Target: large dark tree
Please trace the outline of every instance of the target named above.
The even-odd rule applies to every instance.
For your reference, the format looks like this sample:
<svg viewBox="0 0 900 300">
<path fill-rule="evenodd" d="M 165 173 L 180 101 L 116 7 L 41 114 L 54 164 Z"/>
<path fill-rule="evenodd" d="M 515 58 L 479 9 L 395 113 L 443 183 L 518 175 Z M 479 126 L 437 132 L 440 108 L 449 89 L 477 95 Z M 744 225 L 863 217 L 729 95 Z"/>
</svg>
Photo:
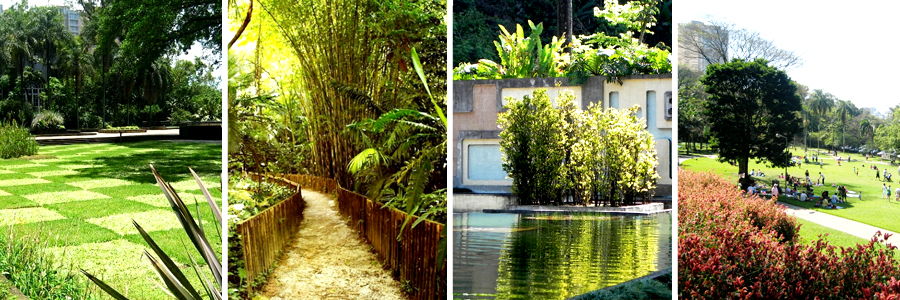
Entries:
<svg viewBox="0 0 900 300">
<path fill-rule="evenodd" d="M 759 162 L 766 161 L 774 167 L 786 167 L 790 161 L 790 156 L 786 150 L 789 140 L 802 129 L 799 114 L 801 107 L 801 100 L 796 93 L 796 88 L 785 72 L 770 66 L 766 60 L 747 61 L 736 59 L 728 63 L 709 66 L 702 81 L 709 95 L 705 107 L 705 115 L 710 125 L 711 145 L 718 149 L 720 161 L 738 162 L 740 174 L 747 173 L 749 158 L 755 158 Z"/>
<path fill-rule="evenodd" d="M 119 63 L 127 63 L 126 69 L 132 70 L 139 74 L 149 70 L 157 59 L 172 50 L 187 51 L 195 41 L 199 43 L 205 48 L 217 54 L 221 49 L 222 24 L 221 19 L 221 1 L 207 0 L 179 0 L 175 1 L 151 0 L 115 0 L 103 6 L 99 29 L 101 46 L 117 39 L 121 41 L 119 54 L 122 58 Z"/>
</svg>

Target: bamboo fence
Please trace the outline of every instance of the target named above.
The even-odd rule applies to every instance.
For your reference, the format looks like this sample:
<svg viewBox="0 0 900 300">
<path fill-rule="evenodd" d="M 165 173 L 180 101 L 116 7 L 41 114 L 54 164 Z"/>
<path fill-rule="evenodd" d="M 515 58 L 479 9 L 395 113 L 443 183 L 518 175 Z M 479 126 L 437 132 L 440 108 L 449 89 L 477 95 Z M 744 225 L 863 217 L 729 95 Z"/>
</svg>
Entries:
<svg viewBox="0 0 900 300">
<path fill-rule="evenodd" d="M 398 241 L 398 236 L 408 215 L 404 212 L 393 208 L 386 207 L 379 203 L 341 187 L 334 180 L 308 175 L 291 174 L 280 176 L 269 176 L 270 180 L 293 183 L 304 188 L 327 194 L 336 193 L 340 215 L 350 218 L 350 225 L 360 233 L 374 249 L 383 265 L 398 273 L 402 280 L 408 280 L 413 289 L 411 299 L 421 300 L 446 299 L 446 259 L 438 264 L 437 255 L 443 229 L 445 225 L 428 220 L 423 221 L 414 228 L 410 227 L 417 219 L 414 215 L 402 231 L 402 235 Z M 247 232 L 245 236 L 260 235 L 260 233 Z M 245 249 L 245 261 L 249 264 L 251 260 L 247 259 L 248 253 Z"/>
<path fill-rule="evenodd" d="M 289 245 L 303 218 L 303 210 L 305 206 L 298 184 L 280 179 L 267 178 L 267 181 L 275 182 L 298 190 L 288 198 L 248 219 L 236 224 L 236 231 L 240 234 L 243 251 L 244 266 L 246 274 L 247 293 L 252 293 L 254 280 L 259 276 L 267 273 L 274 268 L 285 247 Z M 259 177 L 255 175 L 250 176 L 255 179 Z"/>
</svg>

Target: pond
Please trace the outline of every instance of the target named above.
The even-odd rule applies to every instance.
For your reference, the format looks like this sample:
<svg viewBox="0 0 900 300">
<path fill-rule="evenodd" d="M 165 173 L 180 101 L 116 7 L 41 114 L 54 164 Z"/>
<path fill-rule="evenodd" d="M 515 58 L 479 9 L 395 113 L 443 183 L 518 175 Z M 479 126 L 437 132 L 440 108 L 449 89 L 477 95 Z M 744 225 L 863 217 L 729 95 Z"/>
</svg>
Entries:
<svg viewBox="0 0 900 300">
<path fill-rule="evenodd" d="M 628 216 L 604 214 L 508 214 L 454 213 L 453 268 L 453 299 L 563 299 L 631 280 L 672 266 L 672 219 L 669 213 L 650 215 Z"/>
</svg>

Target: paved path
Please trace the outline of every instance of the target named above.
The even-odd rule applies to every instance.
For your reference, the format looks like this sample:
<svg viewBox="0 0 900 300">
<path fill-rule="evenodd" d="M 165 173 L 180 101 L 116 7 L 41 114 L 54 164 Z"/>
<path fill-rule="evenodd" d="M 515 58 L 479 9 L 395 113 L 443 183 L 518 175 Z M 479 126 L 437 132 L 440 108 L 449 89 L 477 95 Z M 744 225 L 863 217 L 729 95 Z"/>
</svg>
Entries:
<svg viewBox="0 0 900 300">
<path fill-rule="evenodd" d="M 116 139 L 120 137 L 120 133 L 98 133 L 94 135 L 70 135 L 48 136 L 37 136 L 35 139 L 39 141 L 46 140 L 77 139 L 81 138 L 102 139 Z M 121 134 L 122 137 L 139 136 L 158 136 L 179 137 L 179 129 L 167 129 L 165 130 L 147 130 L 146 132 L 126 133 Z"/>
<path fill-rule="evenodd" d="M 382 269 L 369 245 L 360 239 L 358 233 L 346 225 L 346 221 L 338 214 L 335 201 L 329 197 L 316 192 L 303 189 L 302 194 L 306 204 L 303 221 L 292 245 L 278 265 L 263 289 L 263 294 L 273 300 L 290 299 L 405 299 L 399 283 L 391 277 L 390 272 Z"/>
<path fill-rule="evenodd" d="M 870 240 L 876 232 L 880 231 L 883 233 L 890 233 L 895 234 L 887 241 L 893 244 L 900 244 L 900 236 L 893 232 L 887 230 L 840 217 L 821 212 L 781 202 L 778 203 L 786 206 L 785 213 L 807 220 L 811 222 L 856 236 L 866 240 Z"/>
</svg>

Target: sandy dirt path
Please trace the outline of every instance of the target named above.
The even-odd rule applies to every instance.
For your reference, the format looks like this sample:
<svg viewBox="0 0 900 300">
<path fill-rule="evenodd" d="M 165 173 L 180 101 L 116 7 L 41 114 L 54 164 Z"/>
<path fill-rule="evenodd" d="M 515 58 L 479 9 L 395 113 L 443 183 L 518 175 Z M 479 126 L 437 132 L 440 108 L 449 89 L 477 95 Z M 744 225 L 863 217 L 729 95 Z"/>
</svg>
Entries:
<svg viewBox="0 0 900 300">
<path fill-rule="evenodd" d="M 340 217 L 334 200 L 327 196 L 310 190 L 303 190 L 302 194 L 306 204 L 303 221 L 292 245 L 286 249 L 286 256 L 279 264 L 263 289 L 263 295 L 273 300 L 282 299 L 406 299 L 401 290 L 400 284 L 390 276 L 389 271 L 384 270 L 376 260 L 376 254 L 370 251 L 370 246 L 359 237 L 358 233 L 346 225 L 345 219 Z"/>
</svg>

